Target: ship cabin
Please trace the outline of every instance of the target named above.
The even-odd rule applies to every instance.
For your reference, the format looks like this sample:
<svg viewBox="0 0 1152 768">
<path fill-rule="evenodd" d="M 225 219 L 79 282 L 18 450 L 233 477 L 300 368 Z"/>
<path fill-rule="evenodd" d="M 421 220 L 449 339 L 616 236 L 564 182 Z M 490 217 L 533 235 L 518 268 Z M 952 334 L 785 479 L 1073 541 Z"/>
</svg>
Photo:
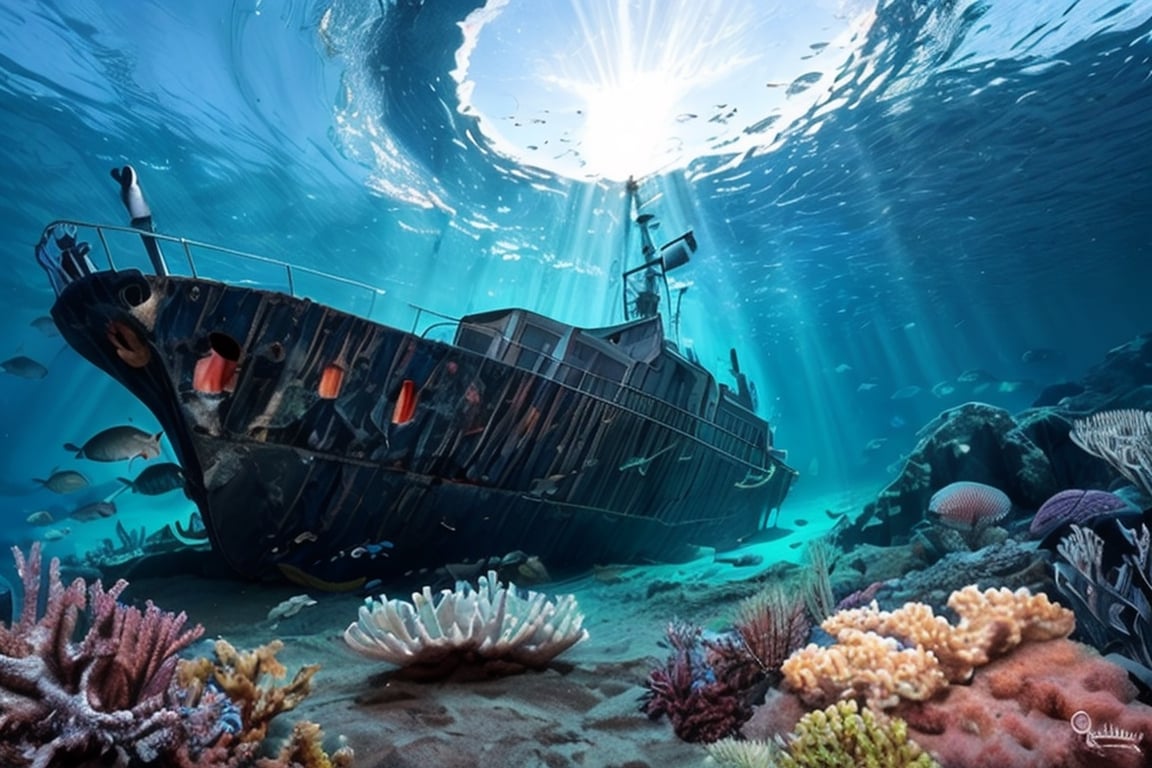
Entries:
<svg viewBox="0 0 1152 768">
<path fill-rule="evenodd" d="M 463 316 L 458 325 L 454 345 L 528 371 L 623 407 L 704 442 L 756 468 L 769 468 L 772 445 L 770 425 L 754 413 L 751 395 L 743 384 L 736 391 L 717 381 L 704 367 L 680 353 L 671 341 L 666 340 L 659 314 L 608 327 L 579 328 L 524 309 L 503 309 Z"/>
</svg>

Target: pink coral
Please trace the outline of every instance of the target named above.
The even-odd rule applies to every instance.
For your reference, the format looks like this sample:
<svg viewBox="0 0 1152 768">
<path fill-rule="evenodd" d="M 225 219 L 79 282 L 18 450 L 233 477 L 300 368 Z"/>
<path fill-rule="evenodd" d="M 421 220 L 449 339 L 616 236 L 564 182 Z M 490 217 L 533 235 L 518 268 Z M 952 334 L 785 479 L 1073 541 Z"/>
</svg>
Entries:
<svg viewBox="0 0 1152 768">
<path fill-rule="evenodd" d="M 1135 691 L 1123 669 L 1103 659 L 1093 649 L 1065 638 L 1024 644 L 1006 656 L 978 669 L 970 686 L 951 685 L 944 694 L 928 702 L 904 702 L 891 712 L 908 721 L 910 737 L 933 754 L 945 768 L 964 768 L 987 765 L 1002 768 L 1130 768 L 1145 766 L 1152 753 L 1152 708 L 1134 701 Z M 1093 749 L 1070 722 L 1076 713 L 1086 713 L 1097 728 L 1111 727 L 1138 735 L 1137 747 Z"/>
<path fill-rule="evenodd" d="M 122 763 L 134 761 L 151 762 L 183 738 L 180 711 L 168 706 L 167 695 L 179 652 L 202 634 L 202 626 L 181 632 L 187 616 L 164 612 L 149 602 L 144 611 L 118 603 L 118 597 L 128 584 L 122 580 L 106 591 L 98 581 L 89 588 L 81 578 L 65 587 L 60 579 L 58 560 L 50 561 L 44 612 L 40 615 L 41 561 L 39 546 L 34 544 L 26 560 L 18 549 L 13 550 L 25 590 L 20 618 L 10 627 L 0 626 L 0 759 L 5 765 L 43 767 L 81 762 L 110 756 Z M 85 631 L 78 641 L 75 637 L 82 612 L 86 612 Z"/>
</svg>

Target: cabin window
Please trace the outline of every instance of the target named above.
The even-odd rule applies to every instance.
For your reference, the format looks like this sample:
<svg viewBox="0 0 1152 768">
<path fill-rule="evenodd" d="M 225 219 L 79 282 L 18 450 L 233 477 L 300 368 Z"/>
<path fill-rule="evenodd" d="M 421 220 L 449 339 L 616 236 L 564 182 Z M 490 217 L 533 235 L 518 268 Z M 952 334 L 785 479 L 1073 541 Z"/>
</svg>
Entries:
<svg viewBox="0 0 1152 768">
<path fill-rule="evenodd" d="M 521 334 L 519 340 L 520 348 L 515 365 L 528 370 L 539 371 L 547 362 L 548 358 L 560 339 L 559 335 L 538 326 L 527 324 Z"/>
<path fill-rule="evenodd" d="M 482 329 L 474 326 L 463 325 L 459 327 L 457 345 L 467 350 L 486 355 L 489 353 L 493 336 L 492 332 L 486 329 Z"/>
<path fill-rule="evenodd" d="M 585 343 L 573 339 L 569 344 L 565 359 L 567 370 L 563 381 L 570 386 L 578 386 L 585 377 L 586 372 L 590 370 L 597 353 L 592 347 Z"/>
</svg>

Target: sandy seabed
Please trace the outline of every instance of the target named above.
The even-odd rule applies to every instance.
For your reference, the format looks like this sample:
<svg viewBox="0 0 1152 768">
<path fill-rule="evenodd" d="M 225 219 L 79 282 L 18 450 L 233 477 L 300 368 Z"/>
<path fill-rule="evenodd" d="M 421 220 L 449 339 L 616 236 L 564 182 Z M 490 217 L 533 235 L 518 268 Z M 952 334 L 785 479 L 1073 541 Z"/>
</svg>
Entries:
<svg viewBox="0 0 1152 768">
<path fill-rule="evenodd" d="M 576 594 L 590 637 L 556 659 L 548 668 L 500 678 L 458 674 L 446 681 L 422 682 L 392 679 L 393 666 L 356 655 L 343 643 L 342 632 L 356 617 L 363 595 L 318 593 L 289 585 L 267 585 L 191 577 L 133 580 L 126 599 L 150 599 L 166 610 L 187 612 L 190 622 L 204 625 L 204 638 L 194 652 L 211 656 L 211 641 L 219 636 L 243 651 L 279 638 L 286 645 L 278 657 L 292 674 L 303 664 L 320 664 L 311 695 L 295 710 L 277 717 L 272 733 L 285 734 L 298 719 L 318 722 L 332 748 L 340 737 L 355 750 L 357 768 L 511 766 L 618 768 L 701 766 L 706 754 L 701 746 L 678 741 L 666 719 L 652 721 L 638 709 L 647 673 L 669 655 L 662 643 L 669 620 L 676 618 L 720 629 L 731 619 L 738 601 L 762 588 L 762 572 L 781 560 L 798 560 L 803 542 L 829 523 L 822 511 L 845 501 L 817 499 L 799 504 L 789 503 L 781 524 L 812 521 L 789 535 L 723 555 L 760 555 L 760 563 L 744 567 L 716 561 L 710 549 L 689 563 L 625 567 L 527 587 L 550 594 Z M 318 603 L 276 623 L 267 619 L 268 612 L 284 600 L 306 592 Z M 405 592 L 389 590 L 387 597 L 409 599 L 413 584 Z"/>
</svg>

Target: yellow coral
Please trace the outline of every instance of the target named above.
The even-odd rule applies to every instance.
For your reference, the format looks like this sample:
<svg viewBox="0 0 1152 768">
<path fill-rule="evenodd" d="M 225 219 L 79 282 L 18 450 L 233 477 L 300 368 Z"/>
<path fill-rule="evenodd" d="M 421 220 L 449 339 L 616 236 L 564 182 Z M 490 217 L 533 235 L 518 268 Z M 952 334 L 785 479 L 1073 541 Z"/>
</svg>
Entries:
<svg viewBox="0 0 1152 768">
<path fill-rule="evenodd" d="M 262 685 L 262 677 L 266 675 L 274 679 L 282 679 L 286 674 L 286 668 L 274 657 L 283 647 L 283 642 L 275 640 L 253 651 L 239 652 L 227 641 L 218 638 L 215 645 L 217 660 L 199 659 L 181 662 L 177 668 L 178 681 L 190 693 L 191 701 L 197 702 L 209 679 L 213 680 L 235 705 L 240 708 L 244 728 L 238 739 L 244 742 L 259 742 L 265 738 L 269 722 L 278 714 L 293 709 L 311 692 L 311 679 L 320 665 L 308 665 L 300 668 L 290 683 L 280 686 L 269 684 Z"/>
<path fill-rule="evenodd" d="M 855 701 L 845 701 L 806 714 L 783 743 L 785 751 L 777 757 L 774 764 L 780 768 L 939 768 L 939 764 L 917 744 L 908 738 L 907 725 L 902 719 L 875 713 L 867 707 L 859 709 Z"/>
<path fill-rule="evenodd" d="M 350 748 L 342 746 L 330 755 L 323 748 L 323 732 L 317 724 L 309 721 L 301 721 L 296 723 L 291 734 L 280 751 L 278 758 L 280 764 L 288 766 L 299 766 L 303 768 L 347 768 L 353 764 L 354 755 Z"/>
</svg>

